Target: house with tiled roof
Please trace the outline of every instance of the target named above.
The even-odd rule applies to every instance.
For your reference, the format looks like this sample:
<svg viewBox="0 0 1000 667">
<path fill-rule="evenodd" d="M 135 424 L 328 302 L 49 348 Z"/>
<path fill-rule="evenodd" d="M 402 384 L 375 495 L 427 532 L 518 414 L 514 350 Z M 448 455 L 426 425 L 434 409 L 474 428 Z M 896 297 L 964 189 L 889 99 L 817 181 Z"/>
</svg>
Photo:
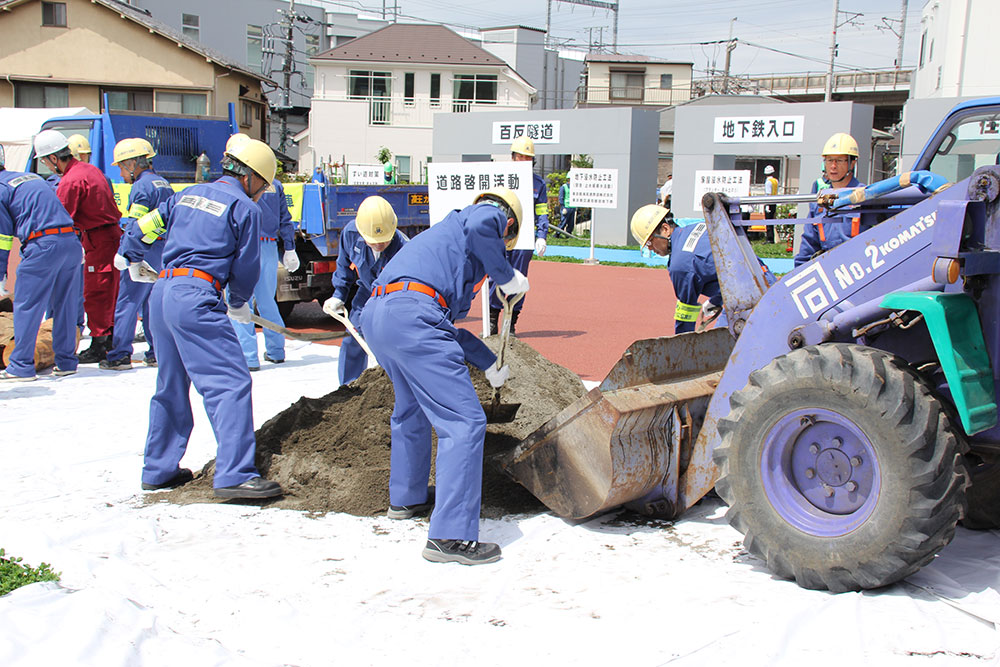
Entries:
<svg viewBox="0 0 1000 667">
<path fill-rule="evenodd" d="M 264 137 L 268 112 L 262 86 L 268 79 L 157 20 L 146 11 L 117 0 L 69 0 L 54 2 L 39 0 L 0 0 L 0 107 L 85 107 L 95 112 L 103 110 L 105 96 L 110 109 L 205 116 L 226 116 L 228 103 L 235 103 L 238 122 L 243 132 L 255 137 Z"/>
<path fill-rule="evenodd" d="M 504 61 L 444 26 L 396 23 L 365 35 L 310 58 L 315 71 L 309 129 L 296 137 L 300 142 L 300 170 L 319 163 L 371 164 L 382 146 L 391 150 L 400 180 L 419 181 L 431 156 L 433 115 L 437 113 L 458 113 L 529 109 L 538 91 Z"/>
</svg>

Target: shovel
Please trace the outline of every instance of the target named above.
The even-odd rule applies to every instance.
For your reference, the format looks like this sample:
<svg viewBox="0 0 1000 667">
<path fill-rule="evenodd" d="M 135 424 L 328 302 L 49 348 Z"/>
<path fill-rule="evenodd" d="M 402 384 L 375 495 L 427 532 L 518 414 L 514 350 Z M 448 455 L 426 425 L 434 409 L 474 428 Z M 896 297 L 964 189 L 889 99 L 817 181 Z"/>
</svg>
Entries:
<svg viewBox="0 0 1000 667">
<path fill-rule="evenodd" d="M 344 325 L 346 330 L 356 341 L 365 352 L 370 359 L 374 358 L 374 354 L 359 333 L 346 314 L 341 316 L 337 311 L 329 314 Z"/>
<path fill-rule="evenodd" d="M 345 336 L 347 332 L 338 332 L 306 333 L 296 332 L 260 317 L 256 314 L 252 312 L 251 317 L 252 322 L 264 328 L 274 331 L 294 340 L 307 341 L 321 341 L 337 339 Z"/>
<path fill-rule="evenodd" d="M 500 335 L 500 345 L 498 354 L 497 367 L 502 368 L 504 364 L 505 352 L 509 342 L 512 316 L 514 306 L 523 298 L 524 293 L 519 293 L 508 299 L 497 286 L 496 293 L 503 305 L 504 317 Z M 520 406 L 520 403 L 500 404 L 500 388 L 496 388 L 491 403 L 483 406 L 488 423 L 508 423 L 513 421 Z"/>
</svg>

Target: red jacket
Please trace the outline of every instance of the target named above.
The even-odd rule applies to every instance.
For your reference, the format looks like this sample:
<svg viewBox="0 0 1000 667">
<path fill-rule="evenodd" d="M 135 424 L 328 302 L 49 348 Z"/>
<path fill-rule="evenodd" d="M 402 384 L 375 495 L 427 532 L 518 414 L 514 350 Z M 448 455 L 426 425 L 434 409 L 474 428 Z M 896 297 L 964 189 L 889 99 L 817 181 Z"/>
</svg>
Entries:
<svg viewBox="0 0 1000 667">
<path fill-rule="evenodd" d="M 57 196 L 73 219 L 77 230 L 86 231 L 107 225 L 118 225 L 121 213 L 114 201 L 114 195 L 103 172 L 95 166 L 71 158 L 57 188 Z"/>
</svg>

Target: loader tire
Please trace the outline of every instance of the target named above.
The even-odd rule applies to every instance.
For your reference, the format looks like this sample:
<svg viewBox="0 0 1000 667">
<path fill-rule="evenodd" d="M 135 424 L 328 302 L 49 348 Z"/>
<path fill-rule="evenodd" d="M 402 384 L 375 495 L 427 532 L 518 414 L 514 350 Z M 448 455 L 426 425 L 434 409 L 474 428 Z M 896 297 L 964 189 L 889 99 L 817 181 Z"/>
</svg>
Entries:
<svg viewBox="0 0 1000 667">
<path fill-rule="evenodd" d="M 897 356 L 872 348 L 840 343 L 806 347 L 777 358 L 763 369 L 752 372 L 746 387 L 730 396 L 731 413 L 718 424 L 722 440 L 713 455 L 721 473 L 715 489 L 728 504 L 727 520 L 744 535 L 744 545 L 780 577 L 794 579 L 801 587 L 836 592 L 875 588 L 891 584 L 918 570 L 952 539 L 957 521 L 962 517 L 968 477 L 963 456 L 964 442 L 930 387 Z"/>
</svg>

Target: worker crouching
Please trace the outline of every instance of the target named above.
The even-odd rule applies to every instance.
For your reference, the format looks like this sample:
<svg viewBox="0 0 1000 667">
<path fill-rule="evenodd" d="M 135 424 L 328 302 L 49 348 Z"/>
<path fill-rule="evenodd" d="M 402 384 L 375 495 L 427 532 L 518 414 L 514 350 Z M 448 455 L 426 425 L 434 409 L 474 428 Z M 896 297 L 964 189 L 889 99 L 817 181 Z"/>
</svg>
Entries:
<svg viewBox="0 0 1000 667">
<path fill-rule="evenodd" d="M 251 377 L 229 318 L 244 323 L 250 322 L 249 301 L 260 273 L 260 209 L 255 203 L 271 184 L 276 172 L 276 158 L 267 144 L 250 139 L 226 151 L 223 161 L 223 177 L 212 183 L 196 184 L 177 194 L 129 226 L 125 255 L 130 263 L 130 272 L 156 238 L 167 236 L 163 252 L 163 268 L 150 296 L 151 325 L 156 341 L 158 368 L 156 390 L 151 402 L 141 488 L 151 490 L 174 487 L 191 480 L 191 470 L 179 468 L 193 428 L 189 392 L 191 382 L 202 396 L 218 445 L 214 479 L 215 495 L 222 498 L 269 498 L 283 493 L 278 483 L 263 479 L 255 467 L 255 441 L 252 416 Z M 228 286 L 229 304 L 224 297 Z"/>
<path fill-rule="evenodd" d="M 494 562 L 502 556 L 499 545 L 478 542 L 486 417 L 470 378 L 466 362 L 484 370 L 491 385 L 500 388 L 509 373 L 508 367 L 496 368 L 496 357 L 475 334 L 455 327 L 454 321 L 466 315 L 480 283 L 487 274 L 509 295 L 528 291 L 528 279 L 509 264 L 503 253 L 515 243 L 523 215 L 515 193 L 500 187 L 480 194 L 473 205 L 450 213 L 444 219 L 408 242 L 384 268 L 361 317 L 366 339 L 394 385 L 395 403 L 391 423 L 390 518 L 409 518 L 433 509 L 423 558 L 436 562 L 457 562 L 468 565 Z M 436 494 L 428 488 L 432 426 L 438 437 L 436 465 Z"/>
</svg>

